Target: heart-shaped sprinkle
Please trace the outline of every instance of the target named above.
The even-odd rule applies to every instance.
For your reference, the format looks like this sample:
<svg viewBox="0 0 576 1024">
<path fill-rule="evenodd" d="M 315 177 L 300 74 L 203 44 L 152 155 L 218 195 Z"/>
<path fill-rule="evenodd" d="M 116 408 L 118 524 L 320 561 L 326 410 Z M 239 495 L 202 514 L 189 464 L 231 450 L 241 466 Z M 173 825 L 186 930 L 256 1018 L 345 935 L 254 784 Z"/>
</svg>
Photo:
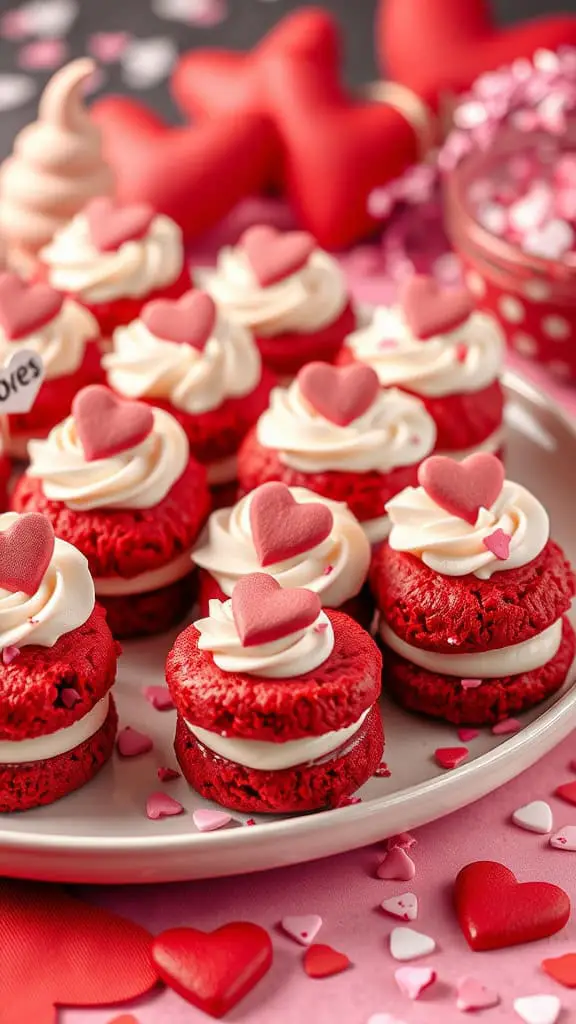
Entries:
<svg viewBox="0 0 576 1024">
<path fill-rule="evenodd" d="M 180 815 L 185 810 L 179 802 L 163 792 L 155 792 L 148 797 L 146 804 L 146 815 L 151 820 L 157 820 L 161 818 Z"/>
<path fill-rule="evenodd" d="M 526 253 L 544 259 L 557 260 L 564 256 L 572 247 L 574 243 L 574 232 L 571 226 L 566 221 L 559 218 L 555 218 L 550 220 L 545 224 L 526 233 L 521 241 L 521 246 Z"/>
<path fill-rule="evenodd" d="M 457 1000 L 456 1005 L 459 1010 L 463 1012 L 473 1011 L 490 1008 L 499 1004 L 500 1000 L 498 993 L 492 991 L 472 977 L 462 977 L 457 984 Z"/>
<path fill-rule="evenodd" d="M 63 296 L 47 284 L 41 283 L 27 283 L 12 273 L 1 273 L 0 278 L 0 327 L 7 338 L 12 341 L 22 338 L 43 327 L 57 316 L 63 304 Z"/>
<path fill-rule="evenodd" d="M 576 988 L 576 953 L 568 953 L 557 957 L 544 959 L 541 964 L 543 970 L 552 978 L 562 985 L 568 988 Z"/>
<path fill-rule="evenodd" d="M 254 573 L 240 579 L 234 589 L 232 597 L 232 610 L 235 624 L 243 646 L 246 647 L 270 643 L 304 629 L 314 623 L 321 611 L 321 602 L 318 595 L 303 588 L 283 589 L 273 577 L 262 573 Z"/>
<path fill-rule="evenodd" d="M 551 847 L 558 849 L 569 851 L 576 851 L 576 826 L 567 825 L 553 835 L 549 841 Z"/>
<path fill-rule="evenodd" d="M 458 737 L 462 743 L 467 743 L 472 740 L 479 736 L 479 730 L 472 728 L 462 728 L 457 731 Z"/>
<path fill-rule="evenodd" d="M 301 369 L 297 378 L 299 389 L 302 395 L 314 410 L 329 421 L 341 427 L 345 427 L 363 415 L 371 406 L 380 392 L 380 384 L 376 373 L 371 367 L 360 364 L 338 367 L 319 362 L 311 362 Z"/>
<path fill-rule="evenodd" d="M 418 900 L 415 894 L 408 892 L 384 900 L 380 905 L 385 912 L 404 921 L 411 921 L 416 920 L 418 913 Z"/>
<path fill-rule="evenodd" d="M 157 769 L 157 776 L 160 782 L 166 782 L 173 781 L 181 777 L 181 773 L 176 770 L 169 767 L 162 766 Z"/>
<path fill-rule="evenodd" d="M 188 344 L 199 351 L 203 350 L 213 331 L 217 315 L 215 303 L 211 296 L 199 290 L 191 290 L 176 301 L 164 300 L 156 300 L 146 305 L 141 314 L 141 319 L 148 331 L 156 337 L 179 344 Z"/>
<path fill-rule="evenodd" d="M 463 690 L 475 689 L 482 685 L 482 679 L 476 678 L 467 678 L 461 680 L 461 686 Z"/>
<path fill-rule="evenodd" d="M 252 492 L 249 513 L 253 541 L 260 564 L 264 567 L 295 557 L 316 547 L 329 536 L 333 526 L 333 515 L 330 509 L 320 502 L 297 502 L 286 485 L 280 482 L 269 482 L 260 486 Z"/>
<path fill-rule="evenodd" d="M 529 996 L 516 998 L 513 1003 L 514 1009 L 518 1016 L 527 1024 L 556 1024 L 561 1010 L 561 1003 L 559 998 L 555 995 L 543 994 Z"/>
<path fill-rule="evenodd" d="M 244 252 L 260 286 L 264 288 L 283 280 L 303 267 L 308 261 L 316 246 L 313 236 L 305 231 L 293 231 L 282 233 L 270 226 L 253 226 L 243 233 L 239 243 Z"/>
<path fill-rule="evenodd" d="M 322 918 L 318 915 L 313 915 L 295 916 L 287 916 L 282 919 L 281 926 L 284 932 L 300 944 L 308 947 L 313 943 L 322 926 Z"/>
<path fill-rule="evenodd" d="M 30 596 L 36 593 L 50 564 L 54 548 L 55 539 L 53 529 L 47 518 L 37 512 L 20 515 L 8 529 L 0 533 L 0 587 L 12 593 L 22 592 Z"/>
<path fill-rule="evenodd" d="M 394 959 L 405 962 L 420 958 L 434 952 L 436 944 L 433 938 L 408 927 L 401 926 L 393 929 L 390 935 L 390 952 Z"/>
<path fill-rule="evenodd" d="M 7 666 L 17 659 L 20 653 L 20 649 L 16 646 L 12 645 L 8 645 L 2 649 L 2 663 Z"/>
<path fill-rule="evenodd" d="M 485 548 L 495 555 L 496 558 L 503 561 L 509 558 L 511 537 L 499 528 L 491 534 L 484 538 L 482 542 Z"/>
<path fill-rule="evenodd" d="M 400 303 L 407 323 L 414 335 L 423 340 L 453 330 L 467 320 L 474 310 L 474 301 L 471 293 L 464 289 L 443 289 L 434 278 L 423 275 L 417 275 L 404 282 L 400 292 Z"/>
<path fill-rule="evenodd" d="M 459 765 L 467 758 L 469 751 L 467 747 L 463 747 L 443 748 L 439 748 L 433 753 L 437 764 L 444 769 L 454 769 Z"/>
<path fill-rule="evenodd" d="M 430 987 L 436 980 L 437 974 L 432 968 L 426 967 L 403 967 L 397 969 L 394 975 L 396 982 L 402 993 L 412 1000 L 417 1000 L 423 991 Z"/>
<path fill-rule="evenodd" d="M 232 816 L 224 811 L 200 808 L 193 811 L 192 817 L 195 825 L 199 832 L 208 832 L 217 830 L 226 826 L 232 821 Z"/>
<path fill-rule="evenodd" d="M 385 880 L 390 880 L 409 881 L 413 879 L 416 873 L 415 864 L 405 850 L 399 847 L 394 847 L 388 852 L 379 866 L 376 873 L 378 878 Z"/>
<path fill-rule="evenodd" d="M 332 976 L 342 972 L 351 966 L 351 962 L 347 956 L 327 945 L 316 944 L 310 946 L 304 955 L 304 970 L 309 977 L 318 979 Z"/>
<path fill-rule="evenodd" d="M 497 736 L 502 735 L 510 735 L 519 731 L 522 727 L 520 722 L 516 719 L 512 718 L 508 718 L 493 725 L 491 730 L 492 734 Z"/>
<path fill-rule="evenodd" d="M 147 234 L 154 217 L 154 209 L 148 204 L 121 205 L 111 197 L 103 196 L 92 199 L 84 209 L 92 242 L 99 252 L 110 252 L 118 250 L 124 243 L 139 240 Z"/>
<path fill-rule="evenodd" d="M 556 796 L 573 805 L 576 805 L 576 782 L 570 782 L 561 785 L 555 789 L 555 794 Z"/>
<path fill-rule="evenodd" d="M 543 835 L 551 832 L 553 825 L 553 818 L 550 805 L 543 801 L 534 801 L 519 808 L 513 812 L 512 821 L 521 828 L 534 833 Z"/>
<path fill-rule="evenodd" d="M 60 690 L 59 694 L 62 705 L 69 710 L 73 709 L 82 699 L 80 693 L 73 687 L 64 687 Z"/>
<path fill-rule="evenodd" d="M 389 837 L 386 841 L 387 850 L 389 851 L 397 847 L 408 850 L 417 845 L 417 840 L 410 832 L 403 832 Z"/>
<path fill-rule="evenodd" d="M 144 696 L 155 709 L 161 711 L 170 710 L 174 708 L 174 704 L 170 692 L 166 686 L 147 686 L 144 690 Z"/>
<path fill-rule="evenodd" d="M 119 731 L 116 742 L 118 753 L 123 757 L 129 758 L 142 755 L 147 753 L 153 749 L 153 742 L 150 736 L 128 726 Z"/>
<path fill-rule="evenodd" d="M 481 508 L 490 509 L 501 493 L 504 480 L 504 467 L 497 457 L 488 453 L 475 453 L 459 463 L 452 459 L 442 456 L 431 456 L 422 463 L 418 471 L 418 481 L 428 496 L 445 511 L 467 522 L 471 525 L 475 525 Z"/>
<path fill-rule="evenodd" d="M 91 461 L 111 457 L 136 446 L 148 437 L 154 427 L 154 414 L 152 408 L 144 403 L 120 399 L 103 385 L 90 385 L 76 394 L 72 406 L 72 413 L 86 460 Z"/>
</svg>

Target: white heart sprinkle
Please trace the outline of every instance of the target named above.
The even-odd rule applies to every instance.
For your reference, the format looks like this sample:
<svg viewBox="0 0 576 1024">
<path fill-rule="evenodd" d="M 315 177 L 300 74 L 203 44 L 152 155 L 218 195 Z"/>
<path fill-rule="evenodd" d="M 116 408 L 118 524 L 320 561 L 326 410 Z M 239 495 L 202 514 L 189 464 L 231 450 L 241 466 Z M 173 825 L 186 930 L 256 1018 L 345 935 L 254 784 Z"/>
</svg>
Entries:
<svg viewBox="0 0 576 1024">
<path fill-rule="evenodd" d="M 380 905 L 383 910 L 388 913 L 403 920 L 408 921 L 416 920 L 418 912 L 418 900 L 415 894 L 409 892 L 383 900 Z"/>
<path fill-rule="evenodd" d="M 125 82 L 130 88 L 141 89 L 151 87 L 158 84 L 168 76 L 177 58 L 178 53 L 174 41 L 167 37 L 154 37 L 146 39 L 132 39 L 121 56 L 122 73 Z"/>
<path fill-rule="evenodd" d="M 302 916 L 287 916 L 282 919 L 281 924 L 284 931 L 292 938 L 302 945 L 307 946 L 311 945 L 321 928 L 323 923 L 322 918 L 318 915 L 304 915 Z"/>
<path fill-rule="evenodd" d="M 390 933 L 390 951 L 392 956 L 399 961 L 410 961 L 427 955 L 431 953 L 435 950 L 436 946 L 435 940 L 429 936 L 407 927 L 397 927 Z"/>
<path fill-rule="evenodd" d="M 560 999 L 556 996 L 552 995 L 543 994 L 531 996 L 516 998 L 513 1004 L 515 1011 L 526 1024 L 555 1024 L 560 1013 L 561 1007 Z"/>
<path fill-rule="evenodd" d="M 6 111 L 18 108 L 26 103 L 36 95 L 37 89 L 36 83 L 32 77 L 20 74 L 4 74 L 0 76 L 0 111 Z"/>
<path fill-rule="evenodd" d="M 549 841 L 550 846 L 559 849 L 571 851 L 576 851 L 576 826 L 565 826 L 551 837 Z"/>
<path fill-rule="evenodd" d="M 521 246 L 526 253 L 546 259 L 557 259 L 564 255 L 572 246 L 574 241 L 574 233 L 572 228 L 566 221 L 556 218 L 549 221 L 543 226 L 527 232 L 521 241 Z"/>
<path fill-rule="evenodd" d="M 513 822 L 520 827 L 528 831 L 543 835 L 551 832 L 553 825 L 553 815 L 550 807 L 545 801 L 534 801 L 517 809 L 512 816 Z"/>
<path fill-rule="evenodd" d="M 60 38 L 66 35 L 79 13 L 79 4 L 74 0 L 32 0 L 19 9 L 25 18 L 27 28 L 30 34 L 49 39 Z"/>
</svg>

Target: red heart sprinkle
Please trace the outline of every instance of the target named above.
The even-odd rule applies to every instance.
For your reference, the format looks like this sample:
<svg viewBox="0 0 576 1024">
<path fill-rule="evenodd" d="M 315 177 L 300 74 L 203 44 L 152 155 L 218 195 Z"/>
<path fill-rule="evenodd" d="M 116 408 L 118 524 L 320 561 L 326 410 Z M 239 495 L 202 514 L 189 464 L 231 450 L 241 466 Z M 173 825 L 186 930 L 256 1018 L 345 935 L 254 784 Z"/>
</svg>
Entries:
<svg viewBox="0 0 576 1024">
<path fill-rule="evenodd" d="M 118 732 L 117 741 L 117 749 L 120 756 L 128 758 L 142 755 L 147 753 L 153 749 L 153 742 L 150 736 L 128 726 Z"/>
<path fill-rule="evenodd" d="M 141 314 L 142 321 L 150 333 L 161 339 L 177 343 L 188 344 L 199 351 L 203 350 L 212 333 L 216 320 L 217 313 L 215 304 L 210 295 L 193 289 L 176 301 L 164 300 L 156 300 L 146 305 Z"/>
<path fill-rule="evenodd" d="M 0 533 L 0 587 L 13 593 L 21 591 L 30 596 L 36 593 L 49 566 L 53 553 L 55 540 L 53 528 L 48 520 L 43 515 L 36 513 L 23 514 L 5 531 Z"/>
<path fill-rule="evenodd" d="M 0 278 L 0 325 L 7 338 L 12 341 L 28 335 L 53 320 L 59 313 L 63 303 L 63 296 L 46 283 L 28 283 L 21 280 L 15 273 L 1 273 Z"/>
<path fill-rule="evenodd" d="M 458 874 L 455 885 L 455 906 L 459 923 L 465 937 L 473 950 L 478 951 L 503 948 L 548 937 L 563 928 L 570 916 L 570 902 L 566 893 L 557 886 L 542 882 L 519 883 L 512 872 L 502 864 L 490 861 L 481 861 L 467 865 Z"/>
<path fill-rule="evenodd" d="M 176 928 L 160 934 L 153 943 L 152 956 L 161 978 L 178 994 L 204 1012 L 218 1018 L 222 1017 L 246 995 L 270 969 L 273 957 L 272 943 L 267 932 L 258 925 L 246 922 L 235 922 L 222 926 L 210 934 L 191 928 Z"/>
<path fill-rule="evenodd" d="M 371 367 L 360 364 L 340 367 L 336 367 L 320 362 L 313 362 L 306 365 L 299 373 L 297 378 L 300 392 L 314 410 L 338 426 L 345 427 L 365 413 L 374 402 L 380 391 L 379 381 L 376 373 Z"/>
<path fill-rule="evenodd" d="M 184 812 L 184 808 L 182 804 L 167 794 L 162 792 L 154 792 L 148 798 L 146 804 L 146 816 L 151 820 L 157 820 L 167 817 L 178 816 Z"/>
<path fill-rule="evenodd" d="M 127 450 L 141 443 L 151 433 L 154 423 L 154 415 L 151 407 L 141 402 L 120 399 L 104 385 L 90 385 L 77 393 L 72 404 L 72 414 L 76 425 L 76 429 L 87 461 L 107 458 Z"/>
<path fill-rule="evenodd" d="M 576 805 L 576 782 L 570 782 L 561 785 L 555 789 L 555 795 L 560 798 L 573 805 Z"/>
<path fill-rule="evenodd" d="M 576 988 L 576 953 L 568 953 L 558 957 L 545 959 L 542 961 L 541 965 L 544 971 L 555 980 L 567 988 Z"/>
<path fill-rule="evenodd" d="M 283 233 L 270 226 L 253 226 L 243 233 L 239 243 L 245 252 L 260 287 L 267 287 L 293 274 L 306 264 L 316 245 L 313 235 L 303 231 L 294 231 Z"/>
<path fill-rule="evenodd" d="M 469 751 L 467 747 L 456 747 L 452 748 L 438 748 L 434 753 L 435 760 L 440 767 L 447 769 L 454 769 L 467 758 Z"/>
<path fill-rule="evenodd" d="M 314 944 L 305 951 L 303 963 L 306 974 L 312 978 L 324 978 L 340 973 L 351 966 L 351 961 L 346 955 L 325 944 Z"/>
<path fill-rule="evenodd" d="M 123 206 L 110 197 L 102 196 L 91 200 L 84 209 L 92 241 L 96 248 L 101 252 L 115 251 L 126 242 L 138 240 L 145 236 L 154 218 L 154 211 L 151 205 L 143 203 Z"/>
<path fill-rule="evenodd" d="M 158 779 L 162 782 L 167 782 L 175 780 L 181 777 L 180 773 L 174 769 L 167 767 L 159 767 L 157 771 L 157 775 Z"/>
<path fill-rule="evenodd" d="M 434 278 L 423 275 L 416 275 L 408 280 L 402 287 L 400 293 L 400 303 L 409 326 L 415 335 L 423 340 L 442 333 L 451 331 L 466 321 L 473 311 L 474 303 L 472 295 L 465 289 L 443 289 Z"/>
<path fill-rule="evenodd" d="M 144 690 L 144 696 L 155 709 L 161 711 L 170 710 L 174 709 L 174 705 L 170 692 L 166 686 L 147 686 Z"/>
<path fill-rule="evenodd" d="M 445 511 L 475 526 L 480 507 L 489 509 L 500 495 L 504 480 L 504 467 L 496 456 L 486 453 L 478 453 L 468 457 L 459 463 L 445 456 L 431 456 L 422 463 L 418 471 L 418 481 L 430 498 Z"/>
<path fill-rule="evenodd" d="M 462 741 L 460 742 L 466 743 L 478 737 L 479 733 L 478 729 L 470 728 L 460 728 L 457 732 L 458 738 Z"/>
<path fill-rule="evenodd" d="M 498 560 L 505 560 L 509 557 L 511 537 L 499 528 L 483 539 L 483 544 L 485 548 L 495 555 Z"/>
<path fill-rule="evenodd" d="M 243 646 L 248 647 L 272 642 L 310 626 L 319 616 L 321 609 L 321 601 L 317 594 L 303 588 L 283 589 L 273 577 L 262 573 L 254 573 L 240 579 L 234 589 L 232 597 L 232 609 L 235 623 Z"/>
<path fill-rule="evenodd" d="M 253 492 L 250 505 L 250 522 L 254 544 L 260 564 L 264 567 L 294 557 L 315 547 L 329 536 L 333 525 L 333 515 L 328 507 L 319 502 L 298 503 L 293 497 L 288 486 L 280 482 L 270 482 L 262 485 Z"/>
</svg>

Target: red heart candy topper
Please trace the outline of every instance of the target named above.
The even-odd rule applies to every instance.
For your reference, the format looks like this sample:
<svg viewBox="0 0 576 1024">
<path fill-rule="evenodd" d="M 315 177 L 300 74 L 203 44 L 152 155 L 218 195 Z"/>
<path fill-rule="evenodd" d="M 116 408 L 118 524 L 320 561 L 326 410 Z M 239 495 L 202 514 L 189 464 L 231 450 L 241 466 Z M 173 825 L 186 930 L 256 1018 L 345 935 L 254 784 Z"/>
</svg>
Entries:
<svg viewBox="0 0 576 1024">
<path fill-rule="evenodd" d="M 147 438 L 152 431 L 154 424 L 154 414 L 151 407 L 141 402 L 120 399 L 109 389 L 103 385 L 90 385 L 76 394 L 72 406 L 72 415 L 74 419 L 77 433 L 87 461 L 108 458 L 135 447 Z"/>
<path fill-rule="evenodd" d="M 378 377 L 373 368 L 362 364 L 339 367 L 320 362 L 312 362 L 303 367 L 298 374 L 297 379 L 298 387 L 302 395 L 315 411 L 331 422 L 341 427 L 347 427 L 366 412 L 374 402 L 380 393 L 380 385 Z"/>
<path fill-rule="evenodd" d="M 83 210 L 87 220 L 92 242 L 99 251 L 104 253 L 118 250 L 125 243 L 143 238 L 147 233 L 154 218 L 154 209 L 147 203 L 123 205 L 109 196 L 94 197 Z"/>
<path fill-rule="evenodd" d="M 199 351 L 203 350 L 212 333 L 217 317 L 216 305 L 210 295 L 199 290 L 191 290 L 176 301 L 164 300 L 156 300 L 146 305 L 141 314 L 142 321 L 151 334 L 161 339 L 181 344 L 188 344 Z"/>
<path fill-rule="evenodd" d="M 254 573 L 240 579 L 234 589 L 232 596 L 232 609 L 234 620 L 242 645 L 248 647 L 270 643 L 295 633 L 312 625 L 321 613 L 321 601 L 317 594 L 303 588 L 285 589 L 270 575 L 263 573 Z"/>
<path fill-rule="evenodd" d="M 430 498 L 442 509 L 474 526 L 481 508 L 490 509 L 501 493 L 504 480 L 504 467 L 500 460 L 494 455 L 487 453 L 476 453 L 459 462 L 444 456 L 431 456 L 422 463 L 418 470 L 418 481 Z"/>
<path fill-rule="evenodd" d="M 7 272 L 0 274 L 0 325 L 7 339 L 14 341 L 24 337 L 43 327 L 54 319 L 60 311 L 63 303 L 63 295 L 45 283 L 29 283 L 22 280 L 17 274 Z"/>
<path fill-rule="evenodd" d="M 39 513 L 28 513 L 19 516 L 8 529 L 0 533 L 0 587 L 12 593 L 22 592 L 30 596 L 35 594 L 43 579 L 51 560 L 55 542 L 54 532 L 49 520 Z"/>
<path fill-rule="evenodd" d="M 404 283 L 400 288 L 399 301 L 406 321 L 413 334 L 420 339 L 424 340 L 443 333 L 452 331 L 467 321 L 475 307 L 473 296 L 466 288 L 444 289 L 431 277 L 424 275 L 415 275 Z"/>
<path fill-rule="evenodd" d="M 327 506 L 319 502 L 298 502 L 292 495 L 288 486 L 281 482 L 268 482 L 255 489 L 251 497 L 249 513 L 253 541 L 260 564 L 264 567 L 293 558 L 318 546 L 330 535 L 333 524 L 333 514 Z"/>
</svg>

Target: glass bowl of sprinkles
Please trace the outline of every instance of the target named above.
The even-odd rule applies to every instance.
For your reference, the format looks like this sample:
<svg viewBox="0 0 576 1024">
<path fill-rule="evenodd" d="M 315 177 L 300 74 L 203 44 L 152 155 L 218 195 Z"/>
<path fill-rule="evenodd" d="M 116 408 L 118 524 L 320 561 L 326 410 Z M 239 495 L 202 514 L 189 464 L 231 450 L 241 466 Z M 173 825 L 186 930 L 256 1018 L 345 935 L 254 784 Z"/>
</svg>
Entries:
<svg viewBox="0 0 576 1024">
<path fill-rule="evenodd" d="M 576 48 L 561 48 L 557 53 L 538 51 L 532 60 L 519 60 L 507 68 L 482 75 L 454 111 L 454 127 L 437 157 L 444 182 L 446 224 L 450 239 L 463 264 L 465 280 L 480 308 L 499 318 L 511 350 L 543 364 L 559 379 L 576 381 Z"/>
</svg>

